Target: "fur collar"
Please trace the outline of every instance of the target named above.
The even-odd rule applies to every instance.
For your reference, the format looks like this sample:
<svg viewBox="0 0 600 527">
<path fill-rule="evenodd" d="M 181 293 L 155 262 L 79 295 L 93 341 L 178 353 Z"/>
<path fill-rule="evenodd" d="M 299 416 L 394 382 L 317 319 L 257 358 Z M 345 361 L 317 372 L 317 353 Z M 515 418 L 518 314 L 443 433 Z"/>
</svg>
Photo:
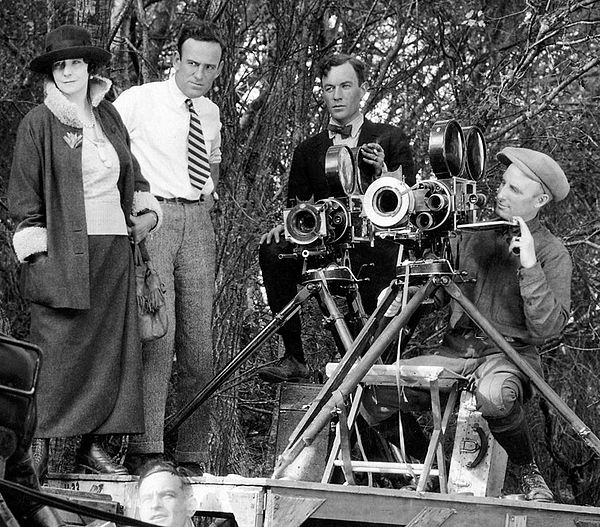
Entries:
<svg viewBox="0 0 600 527">
<path fill-rule="evenodd" d="M 49 109 L 63 124 L 76 128 L 82 128 L 83 124 L 79 118 L 74 104 L 70 102 L 56 86 L 53 80 L 51 79 L 46 81 L 44 88 L 45 96 L 44 103 Z M 113 83 L 110 80 L 99 76 L 91 76 L 89 83 L 89 90 L 92 106 L 97 107 L 104 98 Z"/>
</svg>

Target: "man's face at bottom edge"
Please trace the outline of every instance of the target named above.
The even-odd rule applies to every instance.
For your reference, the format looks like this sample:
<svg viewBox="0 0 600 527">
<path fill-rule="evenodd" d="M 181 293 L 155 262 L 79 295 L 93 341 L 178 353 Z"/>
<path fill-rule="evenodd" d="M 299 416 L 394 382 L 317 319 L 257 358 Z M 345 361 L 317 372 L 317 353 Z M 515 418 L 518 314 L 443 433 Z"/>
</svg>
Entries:
<svg viewBox="0 0 600 527">
<path fill-rule="evenodd" d="M 142 481 L 139 487 L 139 515 L 141 520 L 165 527 L 183 527 L 187 525 L 192 513 L 189 507 L 191 490 L 185 486 L 179 477 L 165 471 L 151 474 Z"/>
</svg>

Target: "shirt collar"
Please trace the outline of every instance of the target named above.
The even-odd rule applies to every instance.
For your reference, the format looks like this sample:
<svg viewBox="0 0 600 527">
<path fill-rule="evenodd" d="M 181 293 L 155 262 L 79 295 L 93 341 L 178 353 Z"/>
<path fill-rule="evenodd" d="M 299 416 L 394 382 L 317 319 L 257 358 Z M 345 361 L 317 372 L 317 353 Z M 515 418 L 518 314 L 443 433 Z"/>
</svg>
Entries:
<svg viewBox="0 0 600 527">
<path fill-rule="evenodd" d="M 535 216 L 535 217 L 528 221 L 526 223 L 529 229 L 532 233 L 536 231 L 541 228 L 541 222 L 539 218 L 539 214 Z"/>
<path fill-rule="evenodd" d="M 351 121 L 347 124 L 352 126 L 352 131 L 350 137 L 352 138 L 356 138 L 360 132 L 362 126 L 364 122 L 364 116 L 360 111 L 359 114 Z M 342 126 L 336 119 L 331 118 L 331 123 Z M 329 131 L 329 138 L 333 138 L 336 133 Z"/>
</svg>

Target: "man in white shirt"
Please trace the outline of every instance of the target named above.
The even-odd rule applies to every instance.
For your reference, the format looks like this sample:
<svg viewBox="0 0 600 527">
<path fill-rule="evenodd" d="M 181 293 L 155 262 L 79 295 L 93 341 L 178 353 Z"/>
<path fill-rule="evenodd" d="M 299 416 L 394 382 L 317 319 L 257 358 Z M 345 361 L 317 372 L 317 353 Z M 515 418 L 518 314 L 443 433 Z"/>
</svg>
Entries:
<svg viewBox="0 0 600 527">
<path fill-rule="evenodd" d="M 161 203 L 164 214 L 164 229 L 147 239 L 148 250 L 161 279 L 165 283 L 169 329 L 165 337 L 144 345 L 144 367 L 145 435 L 132 437 L 129 448 L 131 469 L 150 457 L 159 457 L 164 451 L 163 431 L 166 399 L 174 352 L 177 358 L 181 404 L 185 404 L 209 381 L 213 372 L 212 343 L 212 307 L 214 292 L 215 258 L 215 236 L 209 212 L 213 204 L 214 190 L 218 182 L 221 157 L 220 114 L 218 107 L 205 96 L 221 72 L 223 44 L 214 26 L 207 22 L 186 24 L 181 32 L 173 65 L 175 72 L 171 79 L 133 87 L 123 92 L 114 103 L 122 117 L 131 137 L 131 147 L 154 194 Z M 175 456 L 178 462 L 199 474 L 208 460 L 209 409 L 205 403 L 180 426 Z"/>
</svg>

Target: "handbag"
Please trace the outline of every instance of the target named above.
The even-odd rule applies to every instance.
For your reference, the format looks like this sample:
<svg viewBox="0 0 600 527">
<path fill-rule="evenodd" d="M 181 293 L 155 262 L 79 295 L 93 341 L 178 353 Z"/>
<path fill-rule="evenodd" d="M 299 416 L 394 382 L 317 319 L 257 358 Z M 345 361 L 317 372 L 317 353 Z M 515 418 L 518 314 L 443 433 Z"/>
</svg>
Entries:
<svg viewBox="0 0 600 527">
<path fill-rule="evenodd" d="M 156 270 L 153 266 L 143 240 L 138 244 L 134 244 L 134 257 L 135 269 L 139 335 L 142 342 L 150 342 L 164 336 L 168 330 L 168 321 L 166 309 L 165 294 L 166 290 L 164 285 L 161 281 Z"/>
</svg>

